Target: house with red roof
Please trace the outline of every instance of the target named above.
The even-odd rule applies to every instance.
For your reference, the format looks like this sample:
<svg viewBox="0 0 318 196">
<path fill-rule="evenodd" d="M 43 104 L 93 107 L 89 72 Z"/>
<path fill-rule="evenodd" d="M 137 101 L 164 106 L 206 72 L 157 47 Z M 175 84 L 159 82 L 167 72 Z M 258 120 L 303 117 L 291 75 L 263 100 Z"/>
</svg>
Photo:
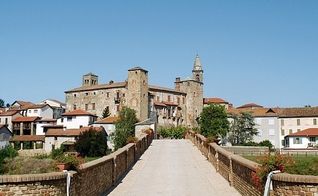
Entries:
<svg viewBox="0 0 318 196">
<path fill-rule="evenodd" d="M 84 126 L 86 127 L 76 128 L 72 128 L 68 129 L 64 128 L 58 129 L 48 129 L 47 134 L 46 132 L 45 139 L 44 148 L 47 153 L 49 153 L 52 151 L 52 147 L 56 149 L 63 145 L 67 148 L 69 152 L 74 152 L 74 145 L 76 141 L 81 133 L 90 129 L 91 128 L 96 130 L 105 132 L 105 139 L 106 141 L 107 134 L 104 128 L 102 127 L 92 127 Z"/>
<path fill-rule="evenodd" d="M 61 118 L 57 119 L 57 125 L 62 125 L 67 129 L 75 129 L 87 126 L 91 126 L 97 119 L 97 116 L 89 112 L 85 111 L 81 109 L 77 109 L 72 111 L 63 113 Z"/>
<path fill-rule="evenodd" d="M 308 129 L 290 134 L 286 136 L 285 137 L 285 148 L 300 149 L 304 149 L 310 147 L 316 147 L 318 144 L 318 128 L 308 128 Z"/>
<path fill-rule="evenodd" d="M 226 109 L 227 109 L 233 105 L 229 104 L 229 102 L 224 100 L 220 98 L 203 98 L 203 103 L 204 107 L 208 106 L 208 105 L 213 103 L 215 104 L 219 104 L 224 106 L 225 108 Z"/>
<path fill-rule="evenodd" d="M 2 124 L 6 125 L 8 129 L 12 132 L 13 130 L 12 121 L 13 119 L 18 117 L 22 117 L 22 115 L 17 111 L 7 111 L 0 114 L 0 124 Z"/>
</svg>

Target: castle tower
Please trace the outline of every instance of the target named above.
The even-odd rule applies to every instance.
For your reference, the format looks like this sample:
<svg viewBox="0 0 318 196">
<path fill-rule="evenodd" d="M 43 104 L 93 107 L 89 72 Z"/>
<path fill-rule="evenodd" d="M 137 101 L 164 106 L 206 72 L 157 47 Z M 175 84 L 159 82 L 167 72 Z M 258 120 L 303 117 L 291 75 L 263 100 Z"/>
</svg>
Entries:
<svg viewBox="0 0 318 196">
<path fill-rule="evenodd" d="M 199 56 L 197 54 L 196 56 L 192 72 L 193 76 L 193 78 L 187 78 L 182 81 L 178 79 L 176 79 L 175 86 L 176 89 L 180 89 L 181 91 L 186 93 L 186 100 L 185 107 L 181 109 L 185 110 L 186 116 L 186 126 L 191 127 L 197 127 L 199 126 L 198 122 L 200 114 L 203 109 L 203 71 Z"/>
<path fill-rule="evenodd" d="M 148 119 L 148 71 L 143 69 L 140 67 L 134 67 L 136 68 L 129 69 L 128 72 L 128 77 L 127 81 L 128 85 L 128 89 L 127 106 L 132 109 L 136 110 L 136 115 L 139 120 L 144 120 Z"/>
<path fill-rule="evenodd" d="M 197 54 L 195 59 L 193 69 L 192 71 L 193 75 L 193 79 L 199 82 L 203 82 L 203 72 L 202 67 L 199 56 L 197 55 L 199 54 Z"/>
<path fill-rule="evenodd" d="M 94 73 L 89 72 L 91 73 L 89 73 L 85 75 L 83 75 L 82 82 L 82 86 L 85 86 L 98 85 L 98 76 L 93 74 Z"/>
</svg>

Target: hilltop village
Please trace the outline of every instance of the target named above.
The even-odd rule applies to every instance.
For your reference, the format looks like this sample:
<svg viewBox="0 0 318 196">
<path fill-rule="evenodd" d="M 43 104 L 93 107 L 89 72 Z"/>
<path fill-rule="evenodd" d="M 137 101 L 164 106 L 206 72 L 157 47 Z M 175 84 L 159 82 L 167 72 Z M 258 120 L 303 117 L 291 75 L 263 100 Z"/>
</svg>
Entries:
<svg viewBox="0 0 318 196">
<path fill-rule="evenodd" d="M 98 76 L 90 72 L 82 77 L 82 85 L 65 91 L 65 103 L 54 99 L 47 99 L 38 104 L 27 101 L 16 101 L 7 108 L 0 108 L 0 148 L 8 146 L 10 142 L 20 142 L 23 150 L 23 142 L 33 142 L 34 146 L 32 148 L 41 150 L 49 154 L 53 147 L 58 147 L 62 144 L 72 147 L 80 133 L 91 126 L 104 129 L 109 136 L 115 129 L 114 123 L 118 118 L 119 111 L 124 106 L 134 109 L 139 120 L 136 126 L 136 134 L 140 134 L 143 129 L 151 128 L 155 131 L 158 126 L 169 127 L 175 127 L 180 126 L 194 128 L 199 126 L 198 122 L 200 114 L 204 107 L 211 103 L 215 103 L 223 105 L 229 113 L 252 112 L 255 120 L 258 135 L 253 138 L 256 143 L 267 139 L 277 148 L 285 148 L 302 149 L 316 146 L 318 137 L 318 107 L 286 108 L 277 107 L 273 108 L 264 107 L 254 103 L 250 103 L 234 108 L 229 102 L 219 98 L 203 98 L 203 91 L 203 68 L 198 55 L 196 55 L 192 69 L 192 76 L 184 79 L 177 77 L 174 83 L 174 89 L 148 84 L 148 71 L 140 67 L 135 67 L 128 70 L 128 76 L 126 80 L 121 82 L 115 82 L 111 81 L 107 84 L 99 84 Z M 105 110 L 109 111 L 109 117 L 102 119 L 102 114 Z M 108 143 L 112 147 L 109 137 L 107 137 Z"/>
</svg>

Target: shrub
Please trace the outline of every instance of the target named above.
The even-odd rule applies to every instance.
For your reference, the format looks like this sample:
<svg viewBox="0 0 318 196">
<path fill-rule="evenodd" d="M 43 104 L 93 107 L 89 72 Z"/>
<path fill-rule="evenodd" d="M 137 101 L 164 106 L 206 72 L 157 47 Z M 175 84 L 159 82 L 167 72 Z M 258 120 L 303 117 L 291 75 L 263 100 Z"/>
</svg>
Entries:
<svg viewBox="0 0 318 196">
<path fill-rule="evenodd" d="M 287 169 L 291 168 L 296 163 L 291 160 L 291 156 L 278 153 L 279 152 L 272 153 L 268 151 L 259 156 L 256 161 L 261 164 L 256 168 L 256 172 L 252 172 L 251 175 L 254 182 L 254 183 L 258 189 L 258 190 L 263 191 L 263 187 L 265 186 L 266 180 L 267 177 L 270 172 L 275 170 L 279 170 L 284 173 L 285 169 Z"/>
<path fill-rule="evenodd" d="M 158 132 L 161 137 L 164 138 L 168 138 L 181 139 L 185 137 L 186 132 L 186 128 L 184 127 L 174 127 L 168 128 L 160 127 Z"/>
<path fill-rule="evenodd" d="M 4 166 L 5 160 L 6 159 L 11 159 L 19 155 L 18 154 L 18 153 L 13 147 L 9 146 L 8 147 L 0 150 L 0 174 L 1 174 L 5 173 L 5 169 L 6 170 Z"/>
<path fill-rule="evenodd" d="M 126 144 L 131 143 L 135 143 L 139 140 L 138 139 L 137 137 L 129 136 L 126 141 Z"/>
</svg>

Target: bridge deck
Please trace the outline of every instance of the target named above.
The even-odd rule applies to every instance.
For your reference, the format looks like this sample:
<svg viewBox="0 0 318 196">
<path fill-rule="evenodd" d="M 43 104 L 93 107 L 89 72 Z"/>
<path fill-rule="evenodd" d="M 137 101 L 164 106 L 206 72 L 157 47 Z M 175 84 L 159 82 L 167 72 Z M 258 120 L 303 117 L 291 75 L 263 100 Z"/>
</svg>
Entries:
<svg viewBox="0 0 318 196">
<path fill-rule="evenodd" d="M 210 195 L 232 195 L 230 196 L 241 195 L 232 187 L 230 187 L 228 183 L 220 174 L 216 173 L 215 169 L 189 140 L 154 140 L 152 144 L 140 158 L 140 159 L 127 174 L 124 178 L 109 194 L 114 196 L 121 195 L 125 196 L 128 195 L 174 195 L 172 196 L 179 195 L 199 196 Z"/>
</svg>

